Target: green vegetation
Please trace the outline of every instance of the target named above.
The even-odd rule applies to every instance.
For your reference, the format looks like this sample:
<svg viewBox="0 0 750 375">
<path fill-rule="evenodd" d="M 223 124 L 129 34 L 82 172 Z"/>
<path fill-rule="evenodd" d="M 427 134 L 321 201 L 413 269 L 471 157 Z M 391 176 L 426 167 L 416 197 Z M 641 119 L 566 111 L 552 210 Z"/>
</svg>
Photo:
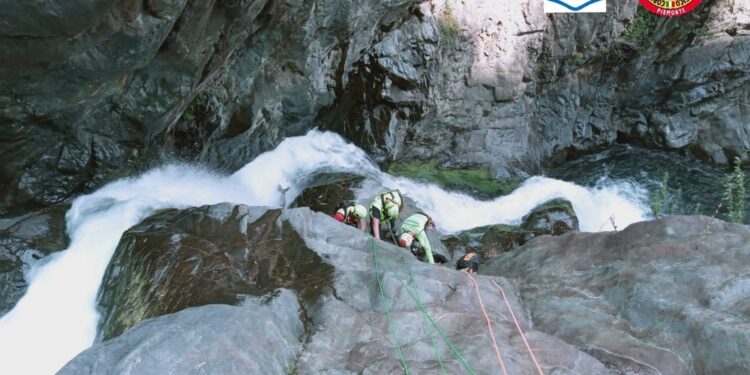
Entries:
<svg viewBox="0 0 750 375">
<path fill-rule="evenodd" d="M 503 182 L 497 180 L 493 178 L 489 170 L 485 169 L 439 169 L 436 162 L 431 161 L 429 162 L 420 162 L 393 164 L 388 168 L 388 173 L 437 184 L 450 189 L 468 192 L 477 194 L 483 197 L 493 197 L 508 194 L 521 184 L 521 180 L 514 180 Z"/>
<path fill-rule="evenodd" d="M 183 114 L 183 118 L 189 121 L 194 120 L 197 115 L 201 113 L 208 112 L 211 107 L 211 95 L 208 90 L 204 90 L 196 95 L 188 106 Z"/>
<path fill-rule="evenodd" d="M 651 209 L 654 217 L 659 218 L 680 213 L 679 212 L 679 206 L 682 194 L 681 189 L 678 189 L 676 193 L 673 194 L 670 190 L 668 185 L 669 179 L 669 173 L 665 171 L 662 175 L 662 178 L 660 182 L 660 187 L 651 195 Z"/>
<path fill-rule="evenodd" d="M 692 32 L 696 37 L 703 38 L 712 36 L 713 34 L 705 25 L 701 25 L 703 26 L 695 27 L 692 31 Z"/>
<path fill-rule="evenodd" d="M 444 46 L 450 46 L 454 45 L 459 34 L 460 30 L 460 26 L 457 20 L 453 14 L 453 11 L 450 4 L 446 3 L 444 8 L 438 18 L 438 26 L 441 36 L 441 44 Z"/>
<path fill-rule="evenodd" d="M 583 65 L 586 61 L 584 54 L 580 52 L 576 52 L 571 55 L 573 62 L 577 65 Z"/>
<path fill-rule="evenodd" d="M 544 211 L 559 210 L 574 213 L 574 211 L 571 202 L 565 199 L 553 199 L 542 204 L 534 208 L 531 212 L 540 212 Z"/>
<path fill-rule="evenodd" d="M 613 64 L 627 60 L 638 54 L 640 49 L 645 46 L 652 36 L 658 24 L 660 17 L 650 12 L 642 7 L 638 7 L 636 14 L 631 23 L 617 39 L 611 43 L 605 54 L 606 60 Z"/>
<path fill-rule="evenodd" d="M 622 42 L 637 46 L 643 45 L 650 38 L 658 23 L 659 17 L 642 7 L 638 7 L 636 15 L 631 24 L 622 34 L 617 41 Z"/>
<path fill-rule="evenodd" d="M 723 180 L 723 193 L 721 199 L 716 203 L 716 207 L 711 215 L 716 217 L 726 206 L 726 215 L 725 219 L 737 223 L 743 223 L 745 216 L 745 203 L 747 198 L 746 189 L 746 177 L 739 158 L 735 158 L 734 166 L 731 172 L 727 173 Z M 658 188 L 651 195 L 651 210 L 655 218 L 678 214 L 686 214 L 699 215 L 704 213 L 704 208 L 700 203 L 696 203 L 694 207 L 690 209 L 683 203 L 681 187 L 676 190 L 671 190 L 668 185 L 670 177 L 668 172 L 664 172 Z M 706 209 L 711 209 L 711 207 L 706 207 Z"/>
<path fill-rule="evenodd" d="M 118 336 L 142 321 L 153 316 L 151 310 L 150 297 L 147 292 L 152 279 L 144 273 L 142 269 L 134 269 L 132 264 L 127 264 L 121 267 L 128 271 L 127 281 L 114 284 L 114 288 L 101 296 L 100 306 L 106 306 L 106 319 L 99 322 L 99 329 L 101 337 L 106 340 Z M 118 272 L 109 266 L 105 280 L 109 278 L 112 272 Z M 114 309 L 115 305 L 124 308 Z"/>
<path fill-rule="evenodd" d="M 730 221 L 738 223 L 744 223 L 746 192 L 746 178 L 741 166 L 740 158 L 735 158 L 735 165 L 731 173 L 727 174 L 724 181 L 724 198 L 727 202 L 728 217 Z"/>
</svg>

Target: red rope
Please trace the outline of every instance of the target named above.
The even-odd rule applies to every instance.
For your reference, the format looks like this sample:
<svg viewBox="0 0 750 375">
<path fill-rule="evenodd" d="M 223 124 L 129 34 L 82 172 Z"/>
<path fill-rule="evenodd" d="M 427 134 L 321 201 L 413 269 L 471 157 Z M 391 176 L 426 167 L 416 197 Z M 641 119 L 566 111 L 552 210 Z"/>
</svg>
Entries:
<svg viewBox="0 0 750 375">
<path fill-rule="evenodd" d="M 477 283 L 475 279 L 471 274 L 467 272 L 467 274 L 473 283 L 479 300 L 482 311 L 489 329 L 493 345 L 495 351 L 504 375 L 508 375 L 507 370 L 495 338 L 495 337 L 491 322 L 486 311 Z"/>
<path fill-rule="evenodd" d="M 532 349 L 528 342 L 524 333 L 513 311 L 504 291 L 502 287 L 495 282 L 491 277 L 490 281 L 498 288 L 501 293 L 507 307 L 510 313 L 518 331 L 535 365 L 537 370 L 540 375 L 545 375 L 537 359 L 534 354 Z M 476 281 L 475 284 L 476 287 Z"/>
</svg>

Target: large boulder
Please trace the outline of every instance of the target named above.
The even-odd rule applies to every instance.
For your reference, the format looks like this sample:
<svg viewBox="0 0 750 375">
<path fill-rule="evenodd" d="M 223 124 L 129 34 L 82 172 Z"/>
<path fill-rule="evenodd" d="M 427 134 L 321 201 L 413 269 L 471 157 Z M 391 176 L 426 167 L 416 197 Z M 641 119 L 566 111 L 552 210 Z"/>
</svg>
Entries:
<svg viewBox="0 0 750 375">
<path fill-rule="evenodd" d="M 520 227 L 509 225 L 500 224 L 496 225 L 480 227 L 460 232 L 456 234 L 441 238 L 441 242 L 449 249 L 452 259 L 458 259 L 469 252 L 474 252 L 480 255 L 482 260 L 485 261 L 495 256 L 513 249 L 525 243 L 535 236 L 533 233 Z"/>
<path fill-rule="evenodd" d="M 362 182 L 363 178 L 349 175 L 331 175 L 324 178 L 302 191 L 298 197 L 291 203 L 290 207 L 309 207 L 311 210 L 332 214 L 334 213 L 339 202 L 344 201 L 355 201 L 356 198 L 354 189 Z M 360 203 L 367 206 L 364 201 Z"/>
<path fill-rule="evenodd" d="M 171 220 L 165 220 L 164 212 L 151 218 L 152 225 L 139 225 L 138 236 L 143 243 L 168 238 L 207 251 L 221 263 L 231 260 L 233 250 L 245 248 L 252 254 L 262 250 L 279 255 L 278 267 L 284 267 L 289 283 L 267 288 L 259 301 L 254 297 L 224 301 L 241 306 L 218 309 L 212 306 L 188 309 L 176 314 L 145 321 L 115 338 L 96 345 L 81 354 L 62 370 L 62 374 L 120 373 L 124 369 L 143 368 L 146 373 L 199 373 L 203 367 L 227 374 L 249 373 L 248 367 L 258 365 L 274 374 L 281 363 L 288 373 L 308 374 L 327 373 L 390 373 L 402 371 L 399 346 L 408 370 L 414 373 L 436 373 L 444 366 L 446 373 L 463 373 L 465 366 L 456 353 L 478 374 L 495 374 L 500 368 L 476 294 L 480 292 L 508 368 L 513 373 L 531 373 L 536 371 L 501 295 L 488 277 L 477 277 L 477 290 L 467 274 L 449 268 L 421 263 L 402 250 L 335 221 L 326 214 L 313 212 L 306 208 L 278 211 L 224 204 L 170 212 Z M 492 279 L 503 288 L 516 317 L 545 373 L 567 368 L 564 373 L 605 374 L 611 372 L 592 357 L 553 337 L 537 331 L 530 325 L 529 315 L 512 284 L 502 277 Z M 253 263 L 233 263 L 225 270 L 239 275 L 234 284 L 214 273 L 202 272 L 199 264 L 193 261 L 192 266 L 166 272 L 187 275 L 196 270 L 191 283 L 198 285 L 219 285 L 218 295 L 254 280 Z M 324 261 L 317 268 L 333 268 L 333 277 L 322 281 L 305 279 L 308 288 L 319 288 L 314 298 L 305 298 L 306 289 L 293 282 L 314 274 L 314 269 L 295 274 L 294 260 L 281 261 L 283 254 L 314 254 Z M 213 247 L 186 240 L 182 219 L 209 227 L 209 231 L 222 237 L 213 239 Z M 150 248 L 166 260 L 171 257 L 186 259 L 183 252 L 197 260 L 209 258 L 186 246 L 171 245 L 160 251 L 161 246 Z M 120 288 L 141 284 L 145 289 L 156 288 L 163 281 L 145 276 L 144 280 L 124 279 Z M 190 285 L 182 285 L 182 289 L 161 299 L 158 304 L 179 303 L 179 293 L 191 293 Z M 113 298 L 111 303 L 127 310 L 144 309 Z M 266 276 L 274 264 L 259 262 L 260 274 Z M 128 240 L 124 238 L 117 252 L 128 248 Z M 173 359 L 187 354 L 188 358 L 177 365 Z M 285 340 L 286 350 L 272 350 Z M 300 239 L 286 243 L 284 237 Z M 210 316 L 213 311 L 222 312 L 214 318 Z"/>
<path fill-rule="evenodd" d="M 514 251 L 495 258 L 480 268 L 481 273 L 517 279 L 523 300 L 528 304 L 536 328 L 560 338 L 597 358 L 608 366 L 629 373 L 657 374 L 742 374 L 750 372 L 750 361 L 744 353 L 750 345 L 750 330 L 747 325 L 750 296 L 746 266 L 750 261 L 750 227 L 728 223 L 705 216 L 674 216 L 650 222 L 636 223 L 619 232 L 597 233 L 568 233 L 558 237 L 541 236 Z"/>
<path fill-rule="evenodd" d="M 570 202 L 562 199 L 554 199 L 536 207 L 523 218 L 520 226 L 500 224 L 475 228 L 457 233 L 440 239 L 448 248 L 453 258 L 457 259 L 469 252 L 477 252 L 484 262 L 495 256 L 521 246 L 536 236 L 545 235 L 559 235 L 571 231 L 579 231 L 578 220 Z"/>
<path fill-rule="evenodd" d="M 282 287 L 296 290 L 302 298 L 311 299 L 328 286 L 334 268 L 323 262 L 318 254 L 306 247 L 300 236 L 285 223 L 279 228 L 275 228 L 280 212 L 224 204 L 183 211 L 172 209 L 156 214 L 125 232 L 106 271 L 98 299 L 102 316 L 99 329 L 99 340 L 107 340 L 120 334 L 142 320 L 178 311 L 190 307 L 216 303 L 235 304 L 250 296 L 267 295 Z"/>
<path fill-rule="evenodd" d="M 561 199 L 556 199 L 547 202 L 535 208 L 523 218 L 522 228 L 532 233 L 536 236 L 543 235 L 559 235 L 571 231 L 579 231 L 578 219 L 569 201 Z"/>
<path fill-rule="evenodd" d="M 83 352 L 57 374 L 64 375 L 97 374 L 140 374 L 147 375 L 182 374 L 294 374 L 298 354 L 304 343 L 299 339 L 305 334 L 304 326 L 298 316 L 299 305 L 293 293 L 282 288 L 276 295 L 263 299 L 248 299 L 238 306 L 211 305 L 187 309 L 176 313 L 145 321 L 123 335 Z"/>
</svg>

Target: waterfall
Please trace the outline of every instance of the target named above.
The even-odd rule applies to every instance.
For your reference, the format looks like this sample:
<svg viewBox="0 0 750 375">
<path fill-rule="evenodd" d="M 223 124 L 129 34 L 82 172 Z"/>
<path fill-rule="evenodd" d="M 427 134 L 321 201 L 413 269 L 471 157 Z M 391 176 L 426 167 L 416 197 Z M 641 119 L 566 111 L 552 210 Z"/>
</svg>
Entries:
<svg viewBox="0 0 750 375">
<path fill-rule="evenodd" d="M 464 194 L 446 191 L 436 186 L 391 176 L 380 171 L 364 152 L 335 134 L 313 131 L 304 136 L 287 138 L 275 149 L 261 155 L 232 175 L 221 175 L 190 165 L 170 165 L 154 169 L 142 175 L 113 182 L 92 193 L 75 199 L 66 216 L 66 226 L 70 240 L 69 248 L 53 255 L 28 273 L 29 290 L 12 310 L 0 319 L 0 374 L 52 374 L 94 342 L 99 317 L 96 308 L 97 292 L 108 263 L 123 232 L 157 210 L 169 208 L 181 208 L 226 202 L 258 206 L 282 207 L 295 199 L 317 173 L 346 173 L 364 176 L 378 184 L 398 189 L 433 217 L 442 231 L 448 233 L 483 225 L 499 223 L 516 223 L 535 206 L 550 199 L 560 197 L 570 200 L 579 217 L 581 229 L 585 231 L 611 229 L 610 216 L 619 228 L 647 218 L 643 195 L 636 186 L 611 182 L 595 188 L 586 188 L 570 183 L 543 177 L 532 177 L 510 195 L 487 201 L 478 200 Z"/>
</svg>

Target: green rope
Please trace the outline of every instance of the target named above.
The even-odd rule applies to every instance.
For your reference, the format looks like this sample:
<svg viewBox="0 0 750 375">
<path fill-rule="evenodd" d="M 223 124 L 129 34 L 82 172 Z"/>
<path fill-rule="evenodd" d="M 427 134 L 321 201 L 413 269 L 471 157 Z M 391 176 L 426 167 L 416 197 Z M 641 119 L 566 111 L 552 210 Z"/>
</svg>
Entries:
<svg viewBox="0 0 750 375">
<path fill-rule="evenodd" d="M 404 373 L 408 375 L 409 373 L 408 367 L 401 347 L 400 341 L 395 333 L 393 329 L 394 325 L 395 325 L 391 316 L 380 278 L 380 272 L 378 264 L 377 255 L 375 250 L 375 246 L 374 239 L 371 238 L 372 249 L 373 255 L 373 259 L 375 264 L 376 272 L 376 277 L 378 285 L 385 309 L 388 321 L 389 331 L 395 342 L 396 342 L 397 348 L 404 371 Z"/>
<path fill-rule="evenodd" d="M 446 374 L 446 369 L 441 357 L 440 352 L 437 346 L 431 327 L 426 319 L 425 320 L 423 314 L 423 324 L 425 328 L 429 335 L 435 354 L 440 365 L 442 374 Z M 419 297 L 418 289 L 414 280 L 414 278 L 407 264 L 407 271 L 409 274 L 410 280 L 412 287 L 416 292 L 417 299 L 421 304 L 421 297 Z M 391 226 L 387 225 L 389 231 L 393 242 L 395 246 L 400 246 L 394 233 Z M 400 257 L 403 264 L 406 264 L 403 256 L 403 252 L 399 251 Z M 373 244 L 374 247 L 374 241 Z"/>
<path fill-rule="evenodd" d="M 428 333 L 433 347 L 438 361 L 440 365 L 442 374 L 447 374 L 446 369 L 437 346 L 433 333 L 434 328 L 429 325 L 423 314 L 423 322 Z M 406 266 L 405 267 L 409 275 L 410 281 L 413 289 L 416 293 L 418 303 L 421 304 L 422 303 L 421 298 L 419 295 L 419 291 L 414 280 L 413 274 L 411 272 L 410 268 L 406 262 L 402 252 L 401 251 L 400 256 L 401 263 Z"/>
<path fill-rule="evenodd" d="M 449 339 L 442 330 L 430 316 L 426 310 L 424 306 L 408 286 L 403 280 L 397 279 L 404 287 L 414 301 L 415 301 L 423 316 L 427 318 L 452 351 L 462 364 L 469 374 L 476 375 L 476 373 L 470 365 L 466 361 L 460 352 Z M 388 267 L 390 271 L 395 273 L 390 265 L 386 262 L 383 263 Z M 373 244 L 373 252 L 374 250 L 374 242 Z"/>
<path fill-rule="evenodd" d="M 399 280 L 405 288 L 411 297 L 414 299 L 423 315 L 426 317 L 437 331 L 438 333 L 449 346 L 458 359 L 459 359 L 468 372 L 473 375 L 476 375 L 476 373 L 470 365 L 465 360 L 460 352 L 449 339 L 442 330 L 431 317 L 430 317 L 425 308 L 420 301 L 419 302 L 413 293 L 403 281 Z"/>
</svg>

